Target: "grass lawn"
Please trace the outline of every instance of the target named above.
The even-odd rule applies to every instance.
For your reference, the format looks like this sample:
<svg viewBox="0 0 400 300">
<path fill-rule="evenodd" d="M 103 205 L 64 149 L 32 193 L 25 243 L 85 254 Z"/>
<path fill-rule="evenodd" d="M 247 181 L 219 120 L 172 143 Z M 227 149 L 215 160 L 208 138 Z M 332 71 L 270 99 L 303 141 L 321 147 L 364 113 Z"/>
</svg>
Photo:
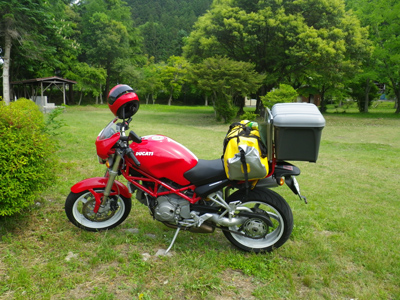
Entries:
<svg viewBox="0 0 400 300">
<path fill-rule="evenodd" d="M 69 223 L 64 212 L 64 202 L 71 186 L 82 179 L 103 175 L 106 168 L 98 163 L 94 144 L 97 134 L 113 118 L 106 106 L 96 107 L 68 107 L 62 117 L 67 126 L 60 129 L 57 138 L 60 148 L 57 154 L 61 163 L 56 171 L 57 183 L 42 194 L 33 207 L 14 217 L 0 217 L 0 299 L 219 299 L 400 299 L 400 198 L 400 116 L 393 115 L 393 109 L 382 107 L 371 108 L 371 114 L 359 114 L 349 110 L 345 113 L 327 113 L 318 163 L 294 162 L 303 172 L 298 178 L 302 192 L 310 202 L 306 206 L 286 186 L 275 189 L 292 207 L 295 223 L 292 235 L 288 242 L 271 254 L 258 255 L 237 251 L 219 231 L 209 235 L 181 232 L 172 250 L 173 257 L 155 257 L 157 250 L 167 248 L 175 232 L 150 217 L 146 207 L 134 200 L 131 214 L 121 226 L 107 232 L 93 233 L 80 230 Z M 213 159 L 222 155 L 222 141 L 229 126 L 214 121 L 212 108 L 142 105 L 130 127 L 140 135 L 164 134 L 184 144 L 200 158 Z"/>
</svg>

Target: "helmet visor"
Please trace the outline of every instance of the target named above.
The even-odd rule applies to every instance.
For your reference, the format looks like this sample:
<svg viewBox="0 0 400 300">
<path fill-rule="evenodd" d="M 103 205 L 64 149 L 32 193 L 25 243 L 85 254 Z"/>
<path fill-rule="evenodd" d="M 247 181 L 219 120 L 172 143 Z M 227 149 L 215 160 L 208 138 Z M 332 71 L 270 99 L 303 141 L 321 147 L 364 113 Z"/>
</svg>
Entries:
<svg viewBox="0 0 400 300">
<path fill-rule="evenodd" d="M 135 92 L 132 88 L 127 85 L 118 85 L 120 86 L 116 86 L 110 93 L 109 98 L 108 96 L 108 101 L 110 105 L 113 105 L 116 100 L 121 96 L 124 94 L 131 92 Z"/>
</svg>

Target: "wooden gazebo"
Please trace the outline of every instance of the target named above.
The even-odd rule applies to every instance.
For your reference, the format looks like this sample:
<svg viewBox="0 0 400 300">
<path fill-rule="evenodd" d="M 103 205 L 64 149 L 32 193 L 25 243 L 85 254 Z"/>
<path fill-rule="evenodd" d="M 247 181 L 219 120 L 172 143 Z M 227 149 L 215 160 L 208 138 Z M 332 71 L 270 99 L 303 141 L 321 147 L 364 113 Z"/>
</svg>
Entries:
<svg viewBox="0 0 400 300">
<path fill-rule="evenodd" d="M 67 89 L 66 88 L 68 85 L 68 100 L 73 103 L 73 85 L 78 82 L 74 81 L 54 76 L 53 77 L 39 78 L 20 81 L 16 81 L 10 82 L 12 89 L 13 96 L 19 97 L 32 98 L 41 97 L 41 99 L 44 99 L 44 92 L 52 86 L 56 86 L 63 94 L 63 103 L 68 105 L 66 94 Z M 22 93 L 17 87 L 22 85 L 23 89 Z M 40 95 L 37 94 L 40 90 Z"/>
</svg>

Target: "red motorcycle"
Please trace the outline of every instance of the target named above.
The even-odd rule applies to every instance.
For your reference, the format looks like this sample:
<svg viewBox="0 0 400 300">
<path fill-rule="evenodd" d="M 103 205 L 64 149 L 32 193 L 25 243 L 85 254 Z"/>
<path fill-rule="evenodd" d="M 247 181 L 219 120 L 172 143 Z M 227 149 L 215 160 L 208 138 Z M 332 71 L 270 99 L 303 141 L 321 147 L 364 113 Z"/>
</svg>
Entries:
<svg viewBox="0 0 400 300">
<path fill-rule="evenodd" d="M 133 89 L 126 85 L 118 85 L 110 91 L 108 99 L 109 107 L 116 117 L 99 134 L 96 141 L 96 148 L 100 163 L 107 166 L 106 176 L 86 179 L 72 186 L 71 191 L 65 202 L 65 212 L 70 221 L 78 227 L 90 231 L 108 230 L 117 226 L 125 220 L 131 211 L 131 197 L 135 191 L 137 200 L 148 207 L 153 218 L 176 230 L 175 234 L 166 252 L 170 250 L 180 230 L 187 230 L 197 233 L 212 233 L 216 228 L 222 230 L 227 239 L 235 246 L 244 251 L 262 252 L 270 251 L 283 245 L 289 238 L 293 228 L 293 218 L 291 209 L 286 201 L 277 193 L 269 189 L 286 183 L 294 193 L 305 199 L 301 194 L 295 176 L 300 175 L 300 170 L 292 164 L 276 159 L 272 137 L 272 125 L 267 128 L 270 132 L 268 151 L 271 157 L 269 161 L 269 173 L 266 178 L 254 182 L 250 190 L 244 181 L 234 181 L 227 178 L 221 158 L 210 160 L 198 159 L 189 149 L 172 139 L 162 135 L 151 135 L 140 137 L 132 131 L 127 133 L 133 116 L 139 109 L 139 100 Z M 121 175 L 128 181 L 127 186 L 115 179 Z"/>
</svg>

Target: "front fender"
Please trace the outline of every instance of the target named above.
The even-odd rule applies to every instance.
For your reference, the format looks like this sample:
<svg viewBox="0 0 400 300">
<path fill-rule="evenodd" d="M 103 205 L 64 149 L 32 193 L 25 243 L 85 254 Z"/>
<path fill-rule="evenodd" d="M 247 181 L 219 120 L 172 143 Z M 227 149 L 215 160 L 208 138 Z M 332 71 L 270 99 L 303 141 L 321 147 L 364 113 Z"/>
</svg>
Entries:
<svg viewBox="0 0 400 300">
<path fill-rule="evenodd" d="M 108 180 L 108 178 L 104 177 L 96 177 L 92 178 L 89 178 L 81 181 L 77 183 L 71 187 L 71 191 L 74 193 L 79 193 L 89 189 L 104 188 L 105 188 Z M 115 180 L 113 185 L 112 188 L 113 191 L 127 198 L 131 198 L 131 194 L 126 186 L 122 183 L 116 180 Z"/>
</svg>

